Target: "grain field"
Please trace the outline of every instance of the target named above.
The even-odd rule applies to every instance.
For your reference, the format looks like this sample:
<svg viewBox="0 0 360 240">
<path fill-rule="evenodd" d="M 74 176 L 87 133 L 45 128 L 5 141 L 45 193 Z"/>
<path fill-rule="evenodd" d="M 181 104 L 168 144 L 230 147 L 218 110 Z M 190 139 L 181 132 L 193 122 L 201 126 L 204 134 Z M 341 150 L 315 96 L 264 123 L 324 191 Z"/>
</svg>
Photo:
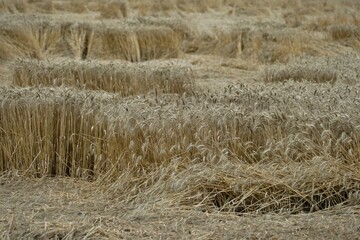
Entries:
<svg viewBox="0 0 360 240">
<path fill-rule="evenodd" d="M 360 217 L 360 48 L 360 2 L 353 0 L 309 1 L 275 0 L 271 1 L 231 0 L 192 1 L 188 0 L 100 0 L 0 0 L 0 239 L 175 239 L 179 238 L 202 239 L 302 239 L 307 238 L 358 239 Z"/>
</svg>

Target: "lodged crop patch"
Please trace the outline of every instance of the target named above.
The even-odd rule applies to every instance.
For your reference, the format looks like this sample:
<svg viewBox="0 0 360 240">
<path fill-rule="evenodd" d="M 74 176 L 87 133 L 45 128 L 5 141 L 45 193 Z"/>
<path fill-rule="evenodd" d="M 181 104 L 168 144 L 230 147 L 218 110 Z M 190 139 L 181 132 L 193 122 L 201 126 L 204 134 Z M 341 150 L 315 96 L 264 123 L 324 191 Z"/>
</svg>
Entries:
<svg viewBox="0 0 360 240">
<path fill-rule="evenodd" d="M 328 85 L 315 88 L 310 84 L 295 84 L 288 82 L 281 88 L 252 89 L 246 88 L 232 89 L 230 94 L 206 96 L 195 92 L 190 95 L 149 95 L 142 98 L 123 98 L 112 94 L 70 90 L 65 88 L 33 88 L 17 89 L 5 87 L 1 88 L 0 132 L 2 140 L 0 172 L 13 169 L 37 176 L 50 175 L 78 177 L 98 181 L 104 187 L 123 194 L 127 201 L 140 201 L 144 198 L 167 196 L 176 204 L 243 213 L 248 212 L 311 212 L 352 201 L 359 191 L 359 165 L 359 120 L 356 100 L 358 85 L 350 90 L 345 84 L 334 88 Z"/>
</svg>

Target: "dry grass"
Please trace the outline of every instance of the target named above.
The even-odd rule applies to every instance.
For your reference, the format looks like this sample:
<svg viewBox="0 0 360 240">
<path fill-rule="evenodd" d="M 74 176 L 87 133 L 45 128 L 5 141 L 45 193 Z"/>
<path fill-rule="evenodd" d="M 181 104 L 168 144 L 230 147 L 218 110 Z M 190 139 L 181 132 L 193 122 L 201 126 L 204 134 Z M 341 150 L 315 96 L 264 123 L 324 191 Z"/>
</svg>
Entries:
<svg viewBox="0 0 360 240">
<path fill-rule="evenodd" d="M 359 85 L 350 88 L 341 85 L 337 87 L 289 83 L 282 86 L 276 86 L 264 89 L 227 89 L 233 93 L 217 96 L 199 96 L 195 93 L 191 97 L 151 96 L 140 99 L 122 99 L 115 96 L 97 93 L 75 92 L 65 89 L 25 89 L 21 90 L 2 88 L 1 120 L 0 125 L 2 138 L 0 171 L 14 169 L 32 174 L 66 175 L 98 180 L 101 185 L 130 203 L 140 203 L 152 198 L 156 201 L 161 198 L 170 199 L 172 205 L 190 206 L 210 210 L 214 209 L 239 213 L 256 212 L 310 212 L 353 201 L 360 188 L 358 181 L 359 137 L 357 103 L 352 100 L 356 98 Z"/>
<path fill-rule="evenodd" d="M 123 96 L 145 94 L 151 91 L 156 91 L 168 93 L 177 93 L 182 94 L 192 89 L 194 78 L 190 65 L 184 62 L 178 61 L 170 61 L 166 62 L 160 61 L 153 61 L 148 63 L 134 64 L 130 64 L 125 62 L 104 64 L 91 62 L 77 61 L 63 61 L 59 63 L 52 63 L 45 61 L 22 61 L 14 62 L 13 73 L 13 84 L 20 86 L 60 86 L 62 85 L 94 90 L 103 90 L 111 92 L 116 92 Z"/>
</svg>

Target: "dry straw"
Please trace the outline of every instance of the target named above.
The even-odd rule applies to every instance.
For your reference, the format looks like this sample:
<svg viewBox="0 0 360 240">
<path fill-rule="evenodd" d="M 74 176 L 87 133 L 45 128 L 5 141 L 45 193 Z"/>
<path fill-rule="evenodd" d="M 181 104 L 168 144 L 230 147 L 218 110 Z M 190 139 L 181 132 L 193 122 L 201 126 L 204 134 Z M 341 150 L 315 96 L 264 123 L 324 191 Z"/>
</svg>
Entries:
<svg viewBox="0 0 360 240">
<path fill-rule="evenodd" d="M 191 91 L 194 83 L 194 76 L 190 65 L 182 61 L 152 61 L 145 63 L 137 63 L 131 64 L 126 62 L 100 63 L 80 61 L 64 61 L 57 63 L 52 63 L 45 61 L 26 61 L 22 60 L 14 62 L 13 79 L 13 84 L 20 86 L 58 86 L 62 85 L 94 90 L 103 90 L 111 92 L 116 92 L 123 96 L 145 94 L 154 90 L 167 93 L 177 93 L 181 94 Z"/>
<path fill-rule="evenodd" d="M 242 213 L 251 212 L 289 212 L 316 211 L 338 204 L 346 204 L 359 190 L 359 153 L 360 125 L 356 100 L 359 84 L 353 87 L 305 84 L 289 82 L 281 86 L 253 89 L 245 86 L 237 89 L 227 88 L 227 93 L 209 96 L 194 94 L 190 96 L 159 95 L 124 99 L 110 94 L 76 91 L 62 88 L 38 89 L 21 89 L 1 88 L 0 131 L 2 142 L 0 149 L 0 172 L 15 169 L 40 176 L 47 174 L 97 179 L 102 186 L 130 202 L 141 202 L 151 198 L 155 201 L 165 196 L 172 198 L 172 204 Z"/>
</svg>

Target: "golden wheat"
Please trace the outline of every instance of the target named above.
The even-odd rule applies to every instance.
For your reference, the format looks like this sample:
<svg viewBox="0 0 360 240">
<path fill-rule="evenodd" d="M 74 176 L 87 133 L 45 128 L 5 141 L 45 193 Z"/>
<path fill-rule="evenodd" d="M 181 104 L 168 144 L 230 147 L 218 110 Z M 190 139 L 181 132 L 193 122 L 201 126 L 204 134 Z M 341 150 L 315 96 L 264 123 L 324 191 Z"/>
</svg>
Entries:
<svg viewBox="0 0 360 240">
<path fill-rule="evenodd" d="M 26 0 L 0 0 L 0 12 L 15 13 L 23 13 L 27 12 L 28 8 L 28 5 Z"/>
<path fill-rule="evenodd" d="M 181 43 L 180 35 L 175 33 L 172 29 L 164 26 L 136 26 L 126 23 L 119 25 L 111 24 L 105 25 L 97 22 L 93 23 L 62 21 L 49 19 L 37 18 L 29 19 L 21 18 L 15 21 L 10 18 L 4 18 L 3 24 L 0 28 L 0 39 L 4 42 L 0 45 L 1 59 L 11 59 L 17 57 L 23 57 L 41 59 L 51 55 L 58 56 L 67 56 L 84 59 L 94 57 L 123 59 L 131 61 L 144 61 L 153 59 L 177 57 L 180 53 Z"/>
<path fill-rule="evenodd" d="M 128 200 L 142 197 L 142 192 L 151 196 L 171 195 L 178 204 L 197 205 L 206 208 L 217 208 L 224 211 L 247 212 L 315 211 L 346 201 L 350 193 L 359 189 L 357 167 L 360 154 L 358 150 L 359 128 L 360 124 L 354 100 L 359 84 L 350 89 L 345 84 L 334 88 L 328 85 L 294 84 L 290 82 L 282 86 L 254 89 L 243 87 L 238 89 L 228 88 L 231 93 L 208 96 L 201 95 L 181 96 L 156 95 L 143 98 L 122 99 L 114 95 L 100 93 L 80 92 L 62 88 L 52 89 L 17 89 L 1 88 L 1 119 L 0 126 L 2 139 L 0 171 L 12 169 L 40 175 L 46 174 L 75 176 L 99 180 L 114 191 L 125 191 Z M 352 175 L 344 181 L 343 174 L 350 171 Z"/>
<path fill-rule="evenodd" d="M 220 0 L 200 1 L 180 0 L 162 1 L 116 0 L 108 2 L 91 0 L 62 1 L 40 0 L 16 1 L 0 0 L 0 39 L 1 81 L 10 81 L 18 87 L 0 86 L 0 173 L 13 171 L 30 176 L 67 176 L 96 181 L 104 192 L 110 192 L 123 204 L 150 204 L 167 202 L 170 207 L 182 207 L 206 211 L 222 211 L 240 213 L 292 213 L 311 212 L 359 201 L 360 116 L 359 111 L 360 72 L 358 50 L 360 46 L 357 13 L 360 9 L 359 0 L 301 1 Z M 237 60 L 256 63 L 261 70 L 258 81 L 249 85 L 241 84 L 212 92 L 199 90 L 194 82 L 204 80 L 196 77 L 196 71 L 210 75 L 215 71 L 202 72 L 198 66 L 193 68 L 186 62 L 164 59 L 182 57 L 193 60 L 191 53 L 216 55 L 216 62 L 223 67 L 234 66 Z M 241 82 L 243 76 L 253 73 L 235 70 L 230 72 Z M 58 17 L 50 15 L 32 15 L 38 13 L 57 13 Z M 202 60 L 215 59 L 196 55 Z"/>
<path fill-rule="evenodd" d="M 127 17 L 129 13 L 128 6 L 128 2 L 123 0 L 118 0 L 114 1 L 115 0 L 108 2 L 105 4 L 101 5 L 100 9 L 101 17 L 106 18 L 125 18 Z"/>
<path fill-rule="evenodd" d="M 151 91 L 156 91 L 168 93 L 176 93 L 180 94 L 191 91 L 193 87 L 194 79 L 193 73 L 190 65 L 185 62 L 177 61 L 152 61 L 147 63 L 135 64 L 130 64 L 126 62 L 109 63 L 105 64 L 91 62 L 77 61 L 63 61 L 52 64 L 46 61 L 26 61 L 22 60 L 14 63 L 13 72 L 13 84 L 20 86 L 59 86 L 63 85 L 94 90 L 103 90 L 111 92 L 116 92 L 123 96 L 145 94 Z"/>
<path fill-rule="evenodd" d="M 359 57 L 355 54 L 347 54 L 342 56 L 332 57 L 310 57 L 294 58 L 287 64 L 276 64 L 268 66 L 264 68 L 260 77 L 266 82 L 283 82 L 288 80 L 301 81 L 308 81 L 320 83 L 326 83 L 324 82 L 334 83 L 336 80 L 346 84 L 354 84 L 358 82 L 360 74 L 360 68 L 357 63 L 359 61 Z"/>
<path fill-rule="evenodd" d="M 100 37 L 101 49 L 100 57 L 125 59 L 134 62 L 162 58 L 173 58 L 178 56 L 180 52 L 180 41 L 178 36 L 172 29 L 165 27 L 150 27 L 139 27 L 124 29 L 106 29 L 99 33 Z"/>
</svg>

